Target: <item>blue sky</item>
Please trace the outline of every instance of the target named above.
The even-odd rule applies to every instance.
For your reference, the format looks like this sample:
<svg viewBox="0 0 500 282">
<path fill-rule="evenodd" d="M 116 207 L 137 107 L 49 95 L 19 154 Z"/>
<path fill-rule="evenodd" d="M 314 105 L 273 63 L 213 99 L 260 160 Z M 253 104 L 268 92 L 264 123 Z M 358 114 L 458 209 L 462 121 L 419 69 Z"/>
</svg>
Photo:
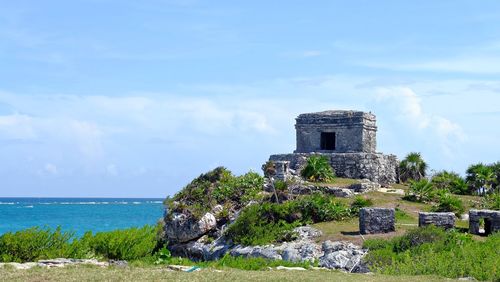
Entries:
<svg viewBox="0 0 500 282">
<path fill-rule="evenodd" d="M 499 161 L 500 114 L 500 3 L 495 1 L 228 1 L 166 0 L 132 1 L 97 0 L 77 1 L 19 1 L 1 1 L 0 19 L 0 196 L 161 197 L 175 193 L 194 177 L 218 165 L 224 165 L 238 174 L 252 169 L 257 171 L 270 154 L 292 152 L 295 146 L 294 119 L 299 113 L 332 109 L 353 109 L 375 112 L 378 120 L 378 151 L 402 156 L 411 151 L 420 151 L 433 170 L 450 169 L 463 174 L 469 163 Z"/>
</svg>

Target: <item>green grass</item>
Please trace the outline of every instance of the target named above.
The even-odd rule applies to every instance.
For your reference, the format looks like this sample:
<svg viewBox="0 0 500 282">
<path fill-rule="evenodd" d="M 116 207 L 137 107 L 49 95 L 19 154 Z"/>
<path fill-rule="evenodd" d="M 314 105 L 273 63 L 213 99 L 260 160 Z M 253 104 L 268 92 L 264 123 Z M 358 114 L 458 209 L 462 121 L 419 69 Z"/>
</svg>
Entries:
<svg viewBox="0 0 500 282">
<path fill-rule="evenodd" d="M 49 269 L 36 268 L 28 270 L 0 269 L 0 276 L 2 281 L 188 281 L 192 282 L 199 281 L 228 281 L 232 282 L 237 281 L 343 281 L 347 282 L 356 281 L 386 281 L 390 282 L 395 281 L 445 281 L 445 279 L 434 276 L 393 276 L 374 274 L 350 274 L 333 271 L 316 270 L 298 271 L 273 270 L 263 271 L 249 271 L 226 268 L 221 270 L 210 268 L 196 272 L 190 273 L 170 271 L 164 266 L 146 267 L 107 268 L 89 267 L 80 267 L 53 268 Z"/>
</svg>

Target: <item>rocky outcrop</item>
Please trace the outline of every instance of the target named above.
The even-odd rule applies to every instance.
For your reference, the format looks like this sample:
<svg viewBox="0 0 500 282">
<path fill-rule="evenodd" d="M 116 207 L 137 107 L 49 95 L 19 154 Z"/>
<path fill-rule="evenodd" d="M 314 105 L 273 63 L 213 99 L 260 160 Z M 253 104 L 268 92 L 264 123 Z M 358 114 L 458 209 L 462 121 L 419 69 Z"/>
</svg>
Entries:
<svg viewBox="0 0 500 282">
<path fill-rule="evenodd" d="M 164 229 L 166 238 L 169 242 L 176 243 L 182 243 L 190 241 L 199 238 L 216 227 L 217 223 L 215 216 L 211 213 L 207 213 L 198 220 L 197 220 L 192 216 L 186 214 L 180 213 L 173 213 L 170 217 L 165 220 L 165 225 Z"/>
<path fill-rule="evenodd" d="M 322 249 L 324 254 L 319 259 L 319 266 L 331 269 L 338 269 L 343 270 L 349 272 L 367 272 L 367 268 L 362 262 L 362 258 L 366 255 L 367 251 L 351 243 L 345 242 L 337 242 L 325 241 L 322 245 Z"/>
</svg>

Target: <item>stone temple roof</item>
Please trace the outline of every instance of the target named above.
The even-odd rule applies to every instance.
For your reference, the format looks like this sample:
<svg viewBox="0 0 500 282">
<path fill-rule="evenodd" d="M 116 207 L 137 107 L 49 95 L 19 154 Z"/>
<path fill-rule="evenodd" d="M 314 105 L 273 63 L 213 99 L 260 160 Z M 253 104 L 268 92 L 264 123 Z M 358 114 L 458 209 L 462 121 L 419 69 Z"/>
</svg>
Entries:
<svg viewBox="0 0 500 282">
<path fill-rule="evenodd" d="M 308 113 L 300 114 L 297 118 L 297 120 L 307 119 L 330 118 L 344 118 L 359 117 L 363 117 L 369 119 L 375 119 L 375 115 L 371 113 L 361 112 L 363 111 L 343 110 L 329 110 L 325 111 L 312 113 Z"/>
</svg>

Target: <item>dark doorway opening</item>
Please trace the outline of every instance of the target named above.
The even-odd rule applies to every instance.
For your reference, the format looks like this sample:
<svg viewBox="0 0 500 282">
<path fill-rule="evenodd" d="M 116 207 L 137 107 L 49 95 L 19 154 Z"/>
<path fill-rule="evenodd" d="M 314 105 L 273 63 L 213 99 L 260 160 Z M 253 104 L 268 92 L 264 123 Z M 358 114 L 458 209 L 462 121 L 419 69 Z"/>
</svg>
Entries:
<svg viewBox="0 0 500 282">
<path fill-rule="evenodd" d="M 336 139 L 336 135 L 335 132 L 322 132 L 321 135 L 321 150 L 335 150 Z"/>
<path fill-rule="evenodd" d="M 492 233 L 491 230 L 491 222 L 489 218 L 484 218 L 484 230 L 485 230 L 484 234 L 486 235 L 490 235 Z"/>
</svg>

